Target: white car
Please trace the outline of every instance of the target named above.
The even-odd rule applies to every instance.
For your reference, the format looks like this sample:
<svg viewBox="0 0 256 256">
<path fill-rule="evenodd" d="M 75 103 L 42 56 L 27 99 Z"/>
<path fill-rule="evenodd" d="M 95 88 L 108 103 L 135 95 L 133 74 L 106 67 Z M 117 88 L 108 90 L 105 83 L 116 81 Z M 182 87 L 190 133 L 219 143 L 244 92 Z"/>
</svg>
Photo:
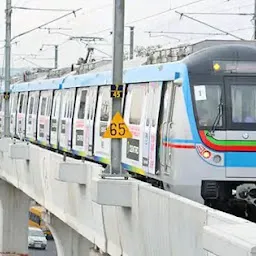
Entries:
<svg viewBox="0 0 256 256">
<path fill-rule="evenodd" d="M 41 229 L 33 227 L 29 227 L 28 232 L 28 248 L 33 248 L 46 249 L 47 245 L 47 240 L 45 236 L 45 235 Z"/>
</svg>

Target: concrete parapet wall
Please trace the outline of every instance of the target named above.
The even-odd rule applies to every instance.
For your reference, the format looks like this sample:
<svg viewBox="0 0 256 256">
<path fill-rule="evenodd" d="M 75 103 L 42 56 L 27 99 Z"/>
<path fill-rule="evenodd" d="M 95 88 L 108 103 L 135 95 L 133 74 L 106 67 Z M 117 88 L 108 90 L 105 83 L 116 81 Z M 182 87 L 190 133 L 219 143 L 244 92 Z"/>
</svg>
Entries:
<svg viewBox="0 0 256 256">
<path fill-rule="evenodd" d="M 186 255 L 199 256 L 256 255 L 256 225 L 247 221 L 209 208 L 176 195 L 154 188 L 148 184 L 134 180 L 131 183 L 131 194 L 132 202 L 131 207 L 124 207 L 100 205 L 93 201 L 95 184 L 103 167 L 98 165 L 86 162 L 86 184 L 72 183 L 61 181 L 59 173 L 59 164 L 64 161 L 61 155 L 30 144 L 28 148 L 29 152 L 27 159 L 18 159 L 17 154 L 11 158 L 10 152 L 1 150 L 0 155 L 0 177 L 20 189 L 32 198 L 45 207 L 53 214 L 80 234 L 96 245 L 104 252 L 114 256 L 157 256 L 167 255 L 182 256 Z M 67 158 L 66 163 L 83 163 L 80 161 Z M 70 168 L 70 176 L 77 170 Z M 103 196 L 116 197 L 115 193 Z"/>
</svg>

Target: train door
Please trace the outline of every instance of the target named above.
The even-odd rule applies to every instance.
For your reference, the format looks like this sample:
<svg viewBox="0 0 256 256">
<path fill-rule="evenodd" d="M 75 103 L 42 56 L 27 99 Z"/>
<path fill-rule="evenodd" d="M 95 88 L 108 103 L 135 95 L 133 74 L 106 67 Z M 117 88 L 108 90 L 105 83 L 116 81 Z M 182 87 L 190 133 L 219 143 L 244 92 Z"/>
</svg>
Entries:
<svg viewBox="0 0 256 256">
<path fill-rule="evenodd" d="M 2 93 L 0 96 L 0 135 L 2 136 L 4 133 L 4 98 Z"/>
<path fill-rule="evenodd" d="M 142 162 L 143 168 L 146 172 L 154 175 L 156 172 L 156 155 L 157 137 L 158 121 L 161 98 L 162 83 L 152 82 L 146 87 L 145 106 L 146 104 L 145 113 L 145 120 L 143 132 L 143 155 Z"/>
<path fill-rule="evenodd" d="M 111 108 L 110 90 L 110 86 L 103 86 L 105 87 L 100 87 L 99 92 L 95 123 L 94 138 L 95 138 L 94 145 L 94 150 L 95 160 L 105 163 L 109 163 L 110 159 L 110 150 L 111 150 L 110 146 L 111 140 L 109 139 L 102 138 L 103 135 L 107 128 L 110 123 L 112 107 Z"/>
<path fill-rule="evenodd" d="M 13 137 L 17 135 L 15 133 L 16 129 L 16 123 L 17 109 L 18 97 L 18 93 L 12 93 L 10 97 L 10 132 Z"/>
<path fill-rule="evenodd" d="M 30 140 L 35 141 L 36 139 L 36 131 L 37 117 L 38 105 L 39 95 L 39 91 L 34 91 L 36 92 L 30 92 L 28 102 L 27 114 L 26 125 L 26 138 L 28 138 Z"/>
<path fill-rule="evenodd" d="M 160 166 L 157 168 L 160 169 L 161 173 L 165 175 L 170 175 L 171 167 L 171 162 L 172 150 L 170 146 L 169 148 L 169 141 L 171 136 L 172 126 L 173 111 L 174 107 L 175 93 L 175 87 L 173 83 L 174 82 L 169 82 L 163 87 L 164 89 L 164 94 L 161 108 L 162 110 L 161 112 L 159 133 L 160 141 L 160 148 L 159 160 Z"/>
<path fill-rule="evenodd" d="M 71 88 L 73 89 L 66 89 L 62 91 L 63 95 L 63 100 L 61 113 L 61 117 L 59 129 L 59 141 L 60 149 L 64 151 L 71 151 L 72 131 L 72 125 L 73 111 L 74 105 L 76 88 Z"/>
<path fill-rule="evenodd" d="M 143 155 L 142 157 L 144 151 L 146 152 L 148 151 L 148 147 L 144 150 L 143 147 L 144 127 L 146 127 L 146 103 L 149 90 L 148 84 L 130 84 L 128 86 L 125 106 L 124 115 L 124 120 L 126 124 L 134 137 L 122 140 L 122 162 L 123 168 L 129 171 L 133 171 L 140 174 L 145 174 L 142 163 Z M 148 130 L 145 132 L 148 133 Z"/>
<path fill-rule="evenodd" d="M 50 143 L 52 148 L 57 149 L 58 147 L 58 139 L 59 121 L 59 117 L 61 102 L 61 91 L 59 90 L 57 90 L 54 92 L 53 105 L 51 117 L 51 124 L 50 139 Z"/>
<path fill-rule="evenodd" d="M 41 143 L 46 146 L 47 145 L 48 146 L 50 142 L 50 119 L 52 104 L 52 96 L 53 92 L 51 91 L 41 91 L 40 101 L 39 105 L 38 120 L 38 125 L 37 129 L 38 131 L 37 136 L 37 140 Z"/>
<path fill-rule="evenodd" d="M 86 126 L 88 137 L 88 143 L 85 144 L 88 145 L 86 148 L 88 155 L 91 156 L 93 155 L 93 151 L 94 133 L 93 135 L 94 129 L 94 122 L 96 106 L 97 99 L 98 87 L 91 87 L 89 90 L 89 108 L 87 120 Z"/>
<path fill-rule="evenodd" d="M 88 149 L 88 136 L 86 128 L 86 124 L 88 121 L 87 119 L 89 107 L 89 88 L 79 88 L 77 91 L 77 95 L 76 99 L 75 110 L 73 126 L 73 139 L 72 148 L 75 152 L 78 155 L 82 156 L 86 156 L 86 146 Z"/>
<path fill-rule="evenodd" d="M 26 121 L 25 123 L 26 118 L 27 102 L 28 96 L 28 92 L 23 92 L 19 93 L 18 103 L 16 125 L 16 134 L 20 139 L 24 139 L 25 135 Z"/>
</svg>

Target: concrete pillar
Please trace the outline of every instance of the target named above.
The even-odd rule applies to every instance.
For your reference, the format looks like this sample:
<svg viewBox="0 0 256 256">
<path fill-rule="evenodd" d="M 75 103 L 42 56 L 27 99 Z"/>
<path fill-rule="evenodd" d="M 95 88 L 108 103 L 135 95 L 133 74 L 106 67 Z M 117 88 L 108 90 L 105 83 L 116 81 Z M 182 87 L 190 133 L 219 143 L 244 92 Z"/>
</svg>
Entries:
<svg viewBox="0 0 256 256">
<path fill-rule="evenodd" d="M 50 221 L 46 220 L 45 221 L 47 224 L 54 238 L 55 244 L 56 244 L 57 254 L 59 256 L 89 256 L 90 254 L 91 249 L 93 245 L 90 241 L 83 237 L 78 233 L 52 214 L 50 214 Z"/>
<path fill-rule="evenodd" d="M 11 252 L 24 255 L 28 255 L 28 215 L 30 199 L 29 197 L 17 188 L 2 180 L 0 180 L 0 252 L 3 253 Z"/>
</svg>

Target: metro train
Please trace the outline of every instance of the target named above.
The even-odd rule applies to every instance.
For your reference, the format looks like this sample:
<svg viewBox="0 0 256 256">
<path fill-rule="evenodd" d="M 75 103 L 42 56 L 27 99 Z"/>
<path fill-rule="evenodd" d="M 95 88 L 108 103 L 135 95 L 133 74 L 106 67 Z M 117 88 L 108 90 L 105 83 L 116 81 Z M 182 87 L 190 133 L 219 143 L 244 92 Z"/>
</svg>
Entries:
<svg viewBox="0 0 256 256">
<path fill-rule="evenodd" d="M 241 42 L 240 44 L 224 44 L 208 47 L 191 54 L 179 61 L 152 65 L 144 65 L 124 70 L 124 94 L 122 106 L 122 115 L 133 136 L 132 138 L 122 139 L 122 168 L 134 177 L 153 184 L 153 185 L 218 209 L 229 211 L 235 204 L 245 208 L 249 205 L 254 205 L 256 196 L 256 51 L 256 47 Z M 111 71 L 106 72 L 91 72 L 80 75 L 69 75 L 63 78 L 34 81 L 12 85 L 10 97 L 11 133 L 13 137 L 35 143 L 54 150 L 100 163 L 105 166 L 110 163 L 110 140 L 102 137 L 111 120 L 111 105 L 110 88 L 112 81 Z M 3 122 L 4 99 L 2 93 L 0 108 L 0 122 Z"/>
</svg>

